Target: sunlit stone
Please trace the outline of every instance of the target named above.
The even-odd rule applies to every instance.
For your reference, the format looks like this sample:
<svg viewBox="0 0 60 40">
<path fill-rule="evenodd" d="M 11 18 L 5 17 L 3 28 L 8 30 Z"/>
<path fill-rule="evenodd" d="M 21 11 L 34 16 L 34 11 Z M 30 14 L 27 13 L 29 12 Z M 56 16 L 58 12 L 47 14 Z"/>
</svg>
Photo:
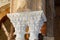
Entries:
<svg viewBox="0 0 60 40">
<path fill-rule="evenodd" d="M 30 33 L 30 37 L 29 40 L 34 40 L 34 39 L 37 39 L 38 33 L 40 33 L 40 28 L 42 27 L 44 21 L 46 21 L 46 19 L 43 19 L 43 17 L 45 18 L 45 15 L 44 14 L 43 11 L 21 12 L 20 13 L 10 13 L 10 14 L 7 14 L 8 17 L 13 25 L 15 29 L 15 34 L 16 34 L 16 40 L 24 40 L 24 35 L 26 32 L 25 32 L 25 29 L 26 29 L 27 25 L 29 26 L 29 33 Z M 42 17 L 42 16 L 44 16 Z M 43 19 L 43 20 L 42 20 Z"/>
</svg>

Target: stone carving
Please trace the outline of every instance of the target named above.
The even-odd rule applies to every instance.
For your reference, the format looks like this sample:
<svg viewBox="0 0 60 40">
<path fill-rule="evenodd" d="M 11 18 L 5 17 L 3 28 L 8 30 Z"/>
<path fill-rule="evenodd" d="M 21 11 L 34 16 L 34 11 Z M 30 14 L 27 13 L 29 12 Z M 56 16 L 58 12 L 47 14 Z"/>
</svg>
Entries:
<svg viewBox="0 0 60 40">
<path fill-rule="evenodd" d="M 45 15 L 44 15 L 43 11 L 33 11 L 31 12 L 25 12 L 15 13 L 7 14 L 8 17 L 13 25 L 15 29 L 15 33 L 13 34 L 16 34 L 16 40 L 25 40 L 24 37 L 25 32 L 26 34 L 25 30 L 27 25 L 29 26 L 29 30 L 30 36 L 29 40 L 32 40 L 37 39 L 38 35 L 39 32 L 40 34 L 40 30 L 42 26 L 44 21 L 46 21 Z"/>
<path fill-rule="evenodd" d="M 15 13 L 16 12 L 20 12 L 23 11 L 21 12 L 25 11 L 29 11 L 27 10 L 34 11 L 42 10 L 42 0 L 12 0 L 11 7 L 11 12 Z"/>
</svg>

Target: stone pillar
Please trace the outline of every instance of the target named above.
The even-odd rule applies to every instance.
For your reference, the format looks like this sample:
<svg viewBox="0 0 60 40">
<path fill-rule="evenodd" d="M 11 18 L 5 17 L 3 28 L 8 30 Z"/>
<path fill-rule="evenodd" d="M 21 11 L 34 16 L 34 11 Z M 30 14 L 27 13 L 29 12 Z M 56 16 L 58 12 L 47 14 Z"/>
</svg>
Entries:
<svg viewBox="0 0 60 40">
<path fill-rule="evenodd" d="M 54 19 L 55 15 L 54 6 L 54 0 L 46 0 L 46 10 L 47 22 L 47 36 L 43 38 L 45 39 L 43 40 L 54 40 L 54 30 L 53 32 L 54 28 Z"/>
</svg>

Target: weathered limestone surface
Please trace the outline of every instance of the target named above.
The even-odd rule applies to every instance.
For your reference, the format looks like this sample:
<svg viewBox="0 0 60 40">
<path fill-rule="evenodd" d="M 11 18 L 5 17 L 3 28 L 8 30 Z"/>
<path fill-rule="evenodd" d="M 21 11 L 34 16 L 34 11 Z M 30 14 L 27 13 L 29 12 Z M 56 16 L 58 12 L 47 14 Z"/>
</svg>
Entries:
<svg viewBox="0 0 60 40">
<path fill-rule="evenodd" d="M 27 12 L 23 12 L 12 14 L 14 13 L 8 14 L 7 15 L 9 18 L 15 29 L 15 33 L 13 34 L 16 34 L 16 40 L 18 40 L 22 39 L 20 40 L 24 39 L 24 34 L 27 32 L 25 32 L 27 24 L 29 27 L 29 32 L 27 33 L 30 33 L 30 40 L 33 40 L 38 38 L 38 33 L 42 33 L 41 32 L 40 30 L 43 24 L 46 20 L 45 16 L 42 10 L 41 11 L 37 11 Z"/>
</svg>

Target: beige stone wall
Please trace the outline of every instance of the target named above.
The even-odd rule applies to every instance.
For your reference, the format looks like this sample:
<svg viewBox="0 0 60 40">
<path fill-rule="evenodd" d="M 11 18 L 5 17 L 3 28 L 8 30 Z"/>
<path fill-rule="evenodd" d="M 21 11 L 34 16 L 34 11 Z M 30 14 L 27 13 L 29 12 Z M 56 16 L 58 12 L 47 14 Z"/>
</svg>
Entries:
<svg viewBox="0 0 60 40">
<path fill-rule="evenodd" d="M 11 1 L 9 0 L 0 0 L 0 7 L 1 7 L 9 3 Z"/>
<path fill-rule="evenodd" d="M 35 11 L 40 10 L 42 9 L 41 5 L 42 7 L 42 0 L 12 0 L 11 7 L 11 12 L 17 12 L 17 10 L 20 11 L 25 11 L 32 10 L 30 11 L 34 10 L 33 11 L 37 10 Z"/>
</svg>

